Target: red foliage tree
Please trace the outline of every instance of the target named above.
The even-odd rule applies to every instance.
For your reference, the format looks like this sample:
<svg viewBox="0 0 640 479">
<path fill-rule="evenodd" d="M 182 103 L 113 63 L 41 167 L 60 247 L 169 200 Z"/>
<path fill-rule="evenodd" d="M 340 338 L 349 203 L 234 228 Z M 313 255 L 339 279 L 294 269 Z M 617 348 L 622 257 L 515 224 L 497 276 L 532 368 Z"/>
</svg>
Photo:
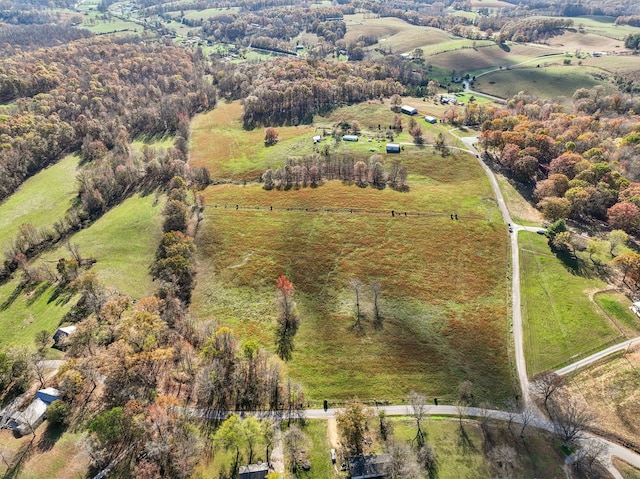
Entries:
<svg viewBox="0 0 640 479">
<path fill-rule="evenodd" d="M 640 208 L 633 203 L 623 202 L 614 205 L 607 210 L 610 225 L 616 229 L 621 229 L 629 233 L 637 232 L 640 225 Z"/>
</svg>

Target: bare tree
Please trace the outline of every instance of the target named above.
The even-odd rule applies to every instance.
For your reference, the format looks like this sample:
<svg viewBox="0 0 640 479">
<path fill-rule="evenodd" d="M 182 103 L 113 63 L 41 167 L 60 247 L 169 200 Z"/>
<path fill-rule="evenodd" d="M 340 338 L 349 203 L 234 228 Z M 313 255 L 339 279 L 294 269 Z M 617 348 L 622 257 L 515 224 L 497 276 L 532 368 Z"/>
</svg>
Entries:
<svg viewBox="0 0 640 479">
<path fill-rule="evenodd" d="M 569 446 L 575 443 L 582 437 L 585 430 L 594 422 L 595 418 L 583 405 L 581 405 L 573 398 L 566 396 L 567 397 L 554 398 L 550 400 L 549 405 L 550 416 L 554 424 L 554 428 L 557 434 L 561 437 L 564 446 Z"/>
<path fill-rule="evenodd" d="M 298 467 L 304 461 L 306 450 L 307 452 L 310 442 L 309 437 L 295 425 L 291 425 L 284 434 L 283 441 L 283 446 L 289 460 L 291 471 L 294 475 L 297 471 Z"/>
<path fill-rule="evenodd" d="M 405 443 L 399 443 L 395 442 L 390 445 L 388 452 L 391 458 L 386 468 L 386 472 L 391 479 L 412 479 L 418 477 L 420 477 L 419 468 L 414 455 L 409 445 Z"/>
<path fill-rule="evenodd" d="M 542 401 L 542 405 L 549 414 L 548 402 L 558 391 L 564 387 L 565 381 L 563 377 L 552 371 L 545 371 L 535 375 L 531 386 L 532 392 L 536 398 Z"/>
<path fill-rule="evenodd" d="M 429 479 L 436 479 L 438 472 L 438 466 L 437 455 L 434 447 L 428 443 L 425 443 L 417 452 L 417 459 L 418 463 L 423 470 L 427 473 Z"/>
<path fill-rule="evenodd" d="M 489 451 L 488 456 L 492 460 L 496 474 L 493 477 L 500 479 L 510 479 L 514 477 L 515 468 L 516 466 L 517 454 L 514 448 L 505 444 L 503 444 L 495 447 Z"/>
<path fill-rule="evenodd" d="M 579 449 L 574 454 L 574 468 L 579 471 L 584 471 L 592 478 L 598 478 L 603 477 L 600 472 L 604 467 L 603 465 L 608 453 L 608 448 L 606 444 L 596 438 L 581 440 Z"/>
<path fill-rule="evenodd" d="M 381 290 L 381 285 L 379 281 L 373 280 L 370 284 L 373 300 L 373 306 L 374 322 L 379 328 L 382 324 L 382 317 L 380 313 L 379 303 L 379 299 Z"/>
<path fill-rule="evenodd" d="M 415 440 L 418 447 L 422 447 L 424 444 L 424 434 L 421 427 L 421 423 L 424 417 L 427 413 L 429 408 L 428 409 L 426 398 L 412 390 L 409 397 L 409 402 L 413 410 L 413 414 L 416 421 L 417 429 Z"/>
<path fill-rule="evenodd" d="M 353 290 L 355 294 L 356 306 L 356 321 L 355 326 L 358 331 L 362 331 L 361 315 L 362 316 L 360 304 L 360 296 L 363 285 L 362 281 L 356 278 L 352 278 L 349 282 L 349 287 Z"/>
<path fill-rule="evenodd" d="M 523 409 L 520 415 L 521 423 L 520 437 L 524 439 L 524 435 L 526 428 L 532 421 L 535 417 L 535 412 L 533 408 L 528 405 L 523 408 Z"/>
</svg>

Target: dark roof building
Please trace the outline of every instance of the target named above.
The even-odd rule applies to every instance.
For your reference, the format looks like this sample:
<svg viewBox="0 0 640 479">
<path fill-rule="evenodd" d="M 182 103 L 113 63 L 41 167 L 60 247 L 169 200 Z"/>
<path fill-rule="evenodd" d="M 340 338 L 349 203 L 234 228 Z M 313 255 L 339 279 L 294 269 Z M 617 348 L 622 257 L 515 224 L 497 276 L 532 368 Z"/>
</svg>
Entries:
<svg viewBox="0 0 640 479">
<path fill-rule="evenodd" d="M 269 472 L 269 466 L 265 463 L 261 463 L 259 464 L 250 464 L 246 466 L 240 466 L 239 471 L 239 479 L 265 479 L 265 478 Z"/>
<path fill-rule="evenodd" d="M 391 456 L 387 454 L 378 454 L 380 455 L 357 456 L 348 458 L 349 471 L 351 479 L 385 479 L 389 477 L 387 470 L 387 466 L 391 461 Z"/>
<path fill-rule="evenodd" d="M 399 143 L 387 143 L 386 146 L 386 152 L 389 153 L 400 153 L 401 149 L 401 147 Z"/>
</svg>

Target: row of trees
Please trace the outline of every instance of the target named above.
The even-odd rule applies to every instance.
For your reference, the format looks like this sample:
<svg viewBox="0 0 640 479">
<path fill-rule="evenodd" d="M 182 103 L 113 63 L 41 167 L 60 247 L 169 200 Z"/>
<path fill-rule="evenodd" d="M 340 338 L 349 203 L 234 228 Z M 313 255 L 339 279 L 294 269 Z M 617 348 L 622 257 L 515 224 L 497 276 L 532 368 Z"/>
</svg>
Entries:
<svg viewBox="0 0 640 479">
<path fill-rule="evenodd" d="M 354 183 L 361 187 L 371 186 L 383 190 L 387 185 L 397 190 L 404 191 L 408 189 L 407 181 L 408 171 L 398 160 L 385 164 L 384 158 L 380 155 L 372 155 L 367 162 L 350 157 L 337 157 L 328 155 L 312 155 L 301 158 L 293 157 L 287 159 L 287 164 L 274 170 L 270 168 L 262 175 L 263 188 L 267 190 L 276 189 L 287 190 L 293 188 L 297 189 L 301 187 L 317 187 L 327 180 L 339 180 L 349 183 Z"/>
</svg>

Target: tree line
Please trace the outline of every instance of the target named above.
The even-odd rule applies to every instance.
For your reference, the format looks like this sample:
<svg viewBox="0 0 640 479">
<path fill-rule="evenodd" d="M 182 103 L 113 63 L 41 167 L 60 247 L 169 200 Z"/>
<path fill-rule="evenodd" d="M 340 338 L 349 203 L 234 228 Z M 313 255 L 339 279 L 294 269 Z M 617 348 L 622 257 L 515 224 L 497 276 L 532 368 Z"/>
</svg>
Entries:
<svg viewBox="0 0 640 479">
<path fill-rule="evenodd" d="M 384 156 L 375 154 L 371 156 L 368 161 L 358 160 L 350 156 L 338 157 L 328 154 L 316 154 L 300 158 L 296 157 L 288 158 L 284 166 L 274 169 L 268 168 L 262 176 L 263 188 L 267 190 L 276 189 L 280 190 L 297 189 L 303 187 L 316 187 L 328 180 L 339 180 L 349 184 L 355 184 L 361 187 L 371 186 L 382 190 L 387 186 L 402 191 L 408 190 L 407 179 L 408 173 L 406 168 L 398 160 L 385 165 Z"/>
</svg>

